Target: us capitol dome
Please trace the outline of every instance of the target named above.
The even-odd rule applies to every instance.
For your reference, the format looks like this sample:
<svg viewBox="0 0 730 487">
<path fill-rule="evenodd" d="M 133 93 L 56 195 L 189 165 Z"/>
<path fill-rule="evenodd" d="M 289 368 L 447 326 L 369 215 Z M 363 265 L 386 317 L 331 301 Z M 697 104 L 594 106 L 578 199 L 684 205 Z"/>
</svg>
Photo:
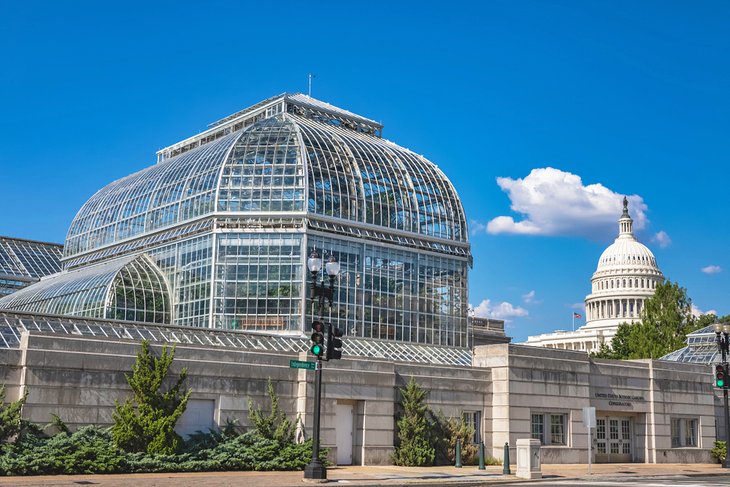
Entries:
<svg viewBox="0 0 730 487">
<path fill-rule="evenodd" d="M 635 238 L 633 231 L 633 223 L 628 210 L 628 200 L 624 197 L 622 214 L 618 221 L 619 225 L 619 234 L 615 240 L 600 256 L 596 270 L 591 278 L 591 293 L 585 297 L 586 323 L 575 331 L 561 331 L 529 337 L 526 344 L 554 348 L 578 350 L 589 352 L 595 351 L 604 343 L 609 345 L 621 323 L 632 323 L 640 320 L 645 300 L 653 296 L 657 284 L 663 282 L 664 276 L 658 267 L 653 253 Z"/>
</svg>

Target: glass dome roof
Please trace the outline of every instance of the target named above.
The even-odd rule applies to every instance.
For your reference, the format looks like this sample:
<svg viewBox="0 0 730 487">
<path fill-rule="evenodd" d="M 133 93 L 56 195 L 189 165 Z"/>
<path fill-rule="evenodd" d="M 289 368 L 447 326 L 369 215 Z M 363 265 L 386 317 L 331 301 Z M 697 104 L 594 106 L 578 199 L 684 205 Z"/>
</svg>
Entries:
<svg viewBox="0 0 730 487">
<path fill-rule="evenodd" d="M 324 220 L 341 220 L 444 240 L 467 243 L 467 230 L 464 212 L 455 189 L 443 172 L 427 159 L 363 129 L 365 119 L 343 111 L 335 113 L 336 107 L 299 95 L 282 95 L 283 107 L 236 131 L 220 132 L 189 145 L 200 144 L 154 165 L 110 184 L 91 197 L 77 214 L 69 228 L 64 253 L 67 258 L 165 229 L 215 213 L 316 214 Z"/>
<path fill-rule="evenodd" d="M 155 323 L 170 323 L 171 319 L 170 294 L 166 280 L 157 266 L 145 254 L 127 257 L 77 270 L 63 271 L 43 279 L 37 283 L 0 299 L 0 309 L 11 309 L 45 314 L 86 316 Z"/>
</svg>

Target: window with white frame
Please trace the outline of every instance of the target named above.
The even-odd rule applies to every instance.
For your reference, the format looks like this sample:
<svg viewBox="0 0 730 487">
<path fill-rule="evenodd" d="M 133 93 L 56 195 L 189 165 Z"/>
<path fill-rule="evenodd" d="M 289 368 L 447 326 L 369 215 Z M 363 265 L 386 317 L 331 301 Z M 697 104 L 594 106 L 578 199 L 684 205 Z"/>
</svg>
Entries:
<svg viewBox="0 0 730 487">
<path fill-rule="evenodd" d="M 466 425 L 472 427 L 474 431 L 472 438 L 472 442 L 475 444 L 479 444 L 481 441 L 481 437 L 480 433 L 481 429 L 481 411 L 465 411 L 462 413 L 462 417 Z"/>
<path fill-rule="evenodd" d="M 696 418 L 671 418 L 671 442 L 672 448 L 689 447 L 698 447 L 698 427 L 699 423 Z"/>
<path fill-rule="evenodd" d="M 549 446 L 563 446 L 567 445 L 568 430 L 568 415 L 564 413 L 546 412 L 537 412 L 531 414 L 531 438 L 540 440 L 542 445 Z"/>
</svg>

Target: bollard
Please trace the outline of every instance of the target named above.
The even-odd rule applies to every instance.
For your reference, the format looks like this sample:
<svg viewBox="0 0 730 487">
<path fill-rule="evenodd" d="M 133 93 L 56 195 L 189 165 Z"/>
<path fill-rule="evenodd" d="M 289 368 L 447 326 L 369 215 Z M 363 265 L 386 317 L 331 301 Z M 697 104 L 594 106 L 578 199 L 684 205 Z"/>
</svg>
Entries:
<svg viewBox="0 0 730 487">
<path fill-rule="evenodd" d="M 511 473 L 509 463 L 510 465 L 509 454 L 509 444 L 506 442 L 504 446 L 503 472 L 504 475 L 510 475 Z"/>
<path fill-rule="evenodd" d="M 456 468 L 460 468 L 462 467 L 461 456 L 461 444 L 460 439 L 457 439 L 455 450 L 455 466 Z"/>
<path fill-rule="evenodd" d="M 480 441 L 479 448 L 479 465 L 478 469 L 481 470 L 485 470 L 485 450 L 484 443 Z"/>
</svg>

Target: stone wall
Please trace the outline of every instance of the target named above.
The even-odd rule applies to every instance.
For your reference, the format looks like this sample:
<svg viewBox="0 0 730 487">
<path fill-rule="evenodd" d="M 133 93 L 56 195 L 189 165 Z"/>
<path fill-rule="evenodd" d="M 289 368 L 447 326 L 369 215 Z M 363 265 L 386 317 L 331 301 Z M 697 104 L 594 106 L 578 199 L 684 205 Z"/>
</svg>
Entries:
<svg viewBox="0 0 730 487">
<path fill-rule="evenodd" d="M 474 348 L 474 367 L 441 366 L 361 358 L 346 359 L 324 363 L 321 432 L 322 446 L 330 448 L 333 461 L 337 456 L 338 409 L 352 409 L 352 460 L 354 464 L 388 464 L 393 451 L 398 392 L 412 376 L 427 391 L 430 408 L 452 417 L 466 411 L 482 413 L 481 435 L 489 454 L 502 459 L 504 443 L 509 443 L 514 461 L 516 439 L 531 437 L 531 414 L 542 412 L 566 416 L 566 445 L 542 447 L 544 463 L 587 463 L 589 435 L 582 421 L 582 407 L 595 406 L 598 415 L 630 417 L 633 425 L 633 461 L 654 463 L 711 461 L 709 453 L 715 436 L 714 397 L 711 388 L 711 372 L 708 367 L 655 361 L 625 361 L 593 360 L 586 353 L 509 344 L 494 344 Z M 16 400 L 25 388 L 30 392 L 22 414 L 35 423 L 47 423 L 55 413 L 72 428 L 87 424 L 111 425 L 115 401 L 123 401 L 130 393 L 124 374 L 130 371 L 140 347 L 138 340 L 34 333 L 23 335 L 20 350 L 0 350 L 0 382 L 7 384 L 8 400 Z M 265 386 L 270 379 L 289 418 L 302 420 L 299 435 L 311 435 L 312 421 L 313 371 L 289 368 L 290 359 L 308 360 L 306 353 L 263 352 L 211 346 L 178 344 L 172 373 L 188 368 L 192 398 L 213 414 L 207 424 L 222 424 L 231 419 L 248 428 L 249 400 L 258 407 L 269 405 Z M 671 418 L 698 418 L 699 424 L 698 446 L 672 449 Z M 152 344 L 151 349 L 159 351 L 159 344 Z"/>
<path fill-rule="evenodd" d="M 23 413 L 25 418 L 38 423 L 47 423 L 55 413 L 73 429 L 86 424 L 111 425 L 115 401 L 123 401 L 130 393 L 125 376 L 132 369 L 139 347 L 137 341 L 102 338 L 32 334 L 23 336 L 20 350 L 3 351 L 3 379 L 11 392 L 26 386 L 29 394 Z M 321 432 L 322 447 L 332 448 L 331 457 L 336 459 L 335 408 L 337 403 L 352 404 L 355 412 L 353 462 L 357 464 L 389 464 L 395 436 L 395 411 L 399 390 L 412 375 L 429 393 L 429 406 L 449 416 L 459 415 L 464 410 L 484 410 L 489 388 L 489 371 L 472 368 L 420 365 L 359 358 L 327 362 L 323 369 Z M 269 353 L 185 345 L 177 345 L 171 373 L 176 374 L 185 366 L 188 370 L 188 385 L 193 391 L 191 399 L 214 400 L 214 420 L 218 425 L 234 419 L 244 427 L 249 427 L 248 415 L 249 401 L 258 407 L 267 405 L 266 384 L 269 379 L 273 382 L 281 407 L 291 419 L 301 418 L 306 436 L 310 435 L 312 424 L 313 371 L 289 368 L 290 359 L 307 360 L 306 354 L 276 352 Z M 152 351 L 159 350 L 159 345 L 151 344 Z M 17 398 L 17 393 L 10 393 L 9 399 Z"/>
</svg>

